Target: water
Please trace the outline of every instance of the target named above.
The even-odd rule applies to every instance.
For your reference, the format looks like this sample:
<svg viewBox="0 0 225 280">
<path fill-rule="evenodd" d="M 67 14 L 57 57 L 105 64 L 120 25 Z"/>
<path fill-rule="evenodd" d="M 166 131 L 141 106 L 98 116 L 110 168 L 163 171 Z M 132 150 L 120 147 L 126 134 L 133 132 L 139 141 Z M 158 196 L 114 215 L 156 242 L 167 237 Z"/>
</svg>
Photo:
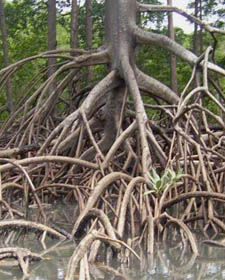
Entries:
<svg viewBox="0 0 225 280">
<path fill-rule="evenodd" d="M 154 259 L 146 255 L 144 251 L 137 252 L 141 258 L 141 263 L 136 258 L 132 258 L 130 263 L 125 263 L 118 265 L 115 260 L 108 261 L 107 265 L 113 267 L 130 280 L 136 279 L 141 280 L 161 280 L 165 279 L 169 280 L 190 279 L 198 280 L 205 279 L 218 280 L 225 279 L 225 247 L 212 246 L 213 244 L 206 244 L 201 242 L 202 238 L 198 233 L 196 238 L 198 241 L 199 255 L 195 256 L 192 254 L 188 244 L 184 244 L 178 240 L 173 241 L 173 244 L 157 244 L 155 250 Z M 24 237 L 26 238 L 21 237 L 8 247 L 18 247 L 27 248 L 36 253 L 43 254 L 44 260 L 31 263 L 29 267 L 30 276 L 25 279 L 34 280 L 61 280 L 65 278 L 66 271 L 69 260 L 73 253 L 76 247 L 75 242 L 71 241 L 60 242 L 57 240 L 46 237 L 45 244 L 40 243 L 35 234 L 31 232 Z M 74 205 L 66 204 L 66 211 L 64 214 L 65 206 L 57 204 L 57 210 L 49 208 L 48 218 L 52 215 L 52 220 L 58 222 L 57 226 L 60 227 L 60 222 L 64 226 L 66 221 L 73 216 Z M 18 266 L 6 266 L 6 260 L 0 260 L 0 280 L 25 280 L 21 271 Z M 92 276 L 91 280 L 114 279 L 118 279 L 105 274 L 101 269 L 103 263 L 99 262 L 95 264 L 89 264 L 89 268 Z M 105 250 L 103 249 L 100 259 L 103 260 L 105 255 Z M 31 213 L 31 218 L 37 216 L 37 212 Z M 72 228 L 66 228 L 67 232 L 71 232 Z M 3 242 L 0 247 L 7 247 Z M 66 224 L 71 226 L 71 220 Z M 76 274 L 74 279 L 79 279 Z"/>
<path fill-rule="evenodd" d="M 36 280 L 60 280 L 64 279 L 66 267 L 70 257 L 74 251 L 75 245 L 73 241 L 67 242 L 59 242 L 55 240 L 51 240 L 47 238 L 46 249 L 44 249 L 42 244 L 37 240 L 34 239 L 29 241 L 23 242 L 23 244 L 19 242 L 13 246 L 18 247 L 22 247 L 27 248 L 33 252 L 37 252 L 38 253 L 43 254 L 44 260 L 32 262 L 29 267 L 30 275 L 31 276 L 25 279 Z M 0 280 L 15 280 L 22 279 L 23 275 L 21 271 L 18 266 L 11 267 L 5 266 L 6 261 L 2 260 L 0 263 Z"/>
<path fill-rule="evenodd" d="M 122 274 L 127 275 L 129 279 L 152 280 L 159 280 L 168 279 L 166 280 L 189 279 L 199 280 L 202 279 L 209 279 L 218 280 L 225 279 L 225 249 L 216 247 L 209 246 L 204 244 L 200 245 L 200 256 L 193 256 L 187 248 L 187 250 L 181 249 L 179 245 L 177 247 L 171 248 L 166 247 L 157 249 L 153 262 L 151 264 L 151 259 L 143 256 L 141 263 L 133 260 L 130 265 L 124 264 L 117 268 Z M 46 251 L 39 241 L 30 240 L 23 245 L 35 252 L 47 252 L 44 254 L 45 260 L 31 264 L 30 267 L 30 276 L 25 279 L 34 280 L 60 280 L 64 279 L 68 262 L 75 248 L 75 244 L 72 242 L 57 243 L 57 241 L 48 239 L 46 243 Z M 0 265 L 0 280 L 20 280 L 24 278 L 18 266 L 13 267 L 5 267 L 1 265 L 5 263 L 1 260 Z M 90 271 L 98 271 L 98 276 L 95 275 L 92 279 L 98 280 L 103 279 L 114 279 L 106 276 L 98 269 L 100 264 L 90 265 Z M 21 246 L 22 244 L 17 244 L 17 246 Z"/>
</svg>

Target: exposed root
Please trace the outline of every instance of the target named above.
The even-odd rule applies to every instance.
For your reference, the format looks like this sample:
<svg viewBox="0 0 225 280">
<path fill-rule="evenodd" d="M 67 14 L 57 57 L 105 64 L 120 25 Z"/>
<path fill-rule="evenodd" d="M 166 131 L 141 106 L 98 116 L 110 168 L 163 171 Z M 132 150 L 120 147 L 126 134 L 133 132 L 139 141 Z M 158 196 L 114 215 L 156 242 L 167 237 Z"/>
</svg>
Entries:
<svg viewBox="0 0 225 280">
<path fill-rule="evenodd" d="M 163 100 L 167 103 L 170 104 L 174 104 L 178 103 L 179 98 L 178 97 L 172 90 L 165 85 L 161 83 L 157 80 L 147 75 L 141 71 L 136 67 L 135 70 L 135 74 L 137 81 L 139 87 L 142 91 L 150 93 L 150 95 Z"/>
<path fill-rule="evenodd" d="M 91 232 L 87 234 L 79 244 L 75 250 L 73 254 L 70 259 L 68 266 L 66 275 L 65 280 L 72 280 L 79 263 L 83 258 L 88 251 L 89 248 L 94 241 L 98 239 L 105 242 L 110 242 L 110 244 L 113 244 L 117 242 L 129 248 L 140 261 L 140 257 L 130 248 L 123 242 L 119 240 L 115 239 L 112 239 L 107 236 L 102 234 L 95 230 L 92 230 Z"/>
<path fill-rule="evenodd" d="M 125 174 L 119 172 L 116 172 L 109 174 L 101 179 L 97 185 L 95 187 L 92 193 L 87 202 L 85 207 L 80 214 L 74 226 L 72 233 L 72 235 L 79 235 L 79 229 L 81 222 L 88 212 L 93 208 L 95 204 L 99 199 L 101 195 L 106 189 L 110 184 L 119 179 L 130 180 L 131 180 L 131 177 Z"/>
<path fill-rule="evenodd" d="M 43 259 L 39 254 L 34 253 L 29 250 L 24 248 L 12 247 L 8 247 L 4 248 L 0 248 L 0 260 L 7 258 L 16 258 L 18 261 L 20 267 L 25 277 L 29 275 L 29 262 L 32 261 L 39 261 Z"/>
<path fill-rule="evenodd" d="M 21 61 L 0 71 L 0 88 L 29 60 L 59 56 L 64 61 L 57 64 L 58 70 L 42 84 L 39 76 L 33 80 L 23 99 L 2 126 L 0 132 L 0 162 L 0 215 L 4 220 L 0 220 L 0 229 L 8 243 L 17 229 L 28 229 L 42 235 L 43 247 L 46 234 L 63 240 L 83 237 L 74 252 L 69 263 L 65 280 L 73 279 L 75 270 L 80 266 L 80 270 L 89 275 L 88 259 L 95 263 L 102 246 L 106 243 L 110 251 L 119 256 L 117 261 L 129 263 L 133 255 L 139 260 L 144 268 L 144 253 L 141 259 L 137 253 L 147 252 L 151 264 L 156 252 L 155 242 L 168 241 L 168 236 L 172 234 L 175 241 L 180 240 L 185 250 L 195 254 L 188 260 L 187 267 L 191 265 L 200 251 L 191 229 L 199 227 L 202 232 L 208 239 L 225 232 L 225 220 L 223 215 L 225 208 L 225 163 L 225 115 L 223 90 L 208 78 L 208 70 L 225 76 L 225 70 L 210 62 L 211 47 L 198 57 L 167 37 L 140 29 L 132 21 L 126 24 L 127 18 L 120 19 L 128 34 L 126 38 L 123 31 L 114 30 L 113 36 L 131 39 L 131 45 L 118 40 L 101 52 L 89 52 L 77 50 L 79 56 L 73 57 L 60 51 L 44 53 Z M 135 43 L 153 44 L 168 50 L 189 63 L 193 66 L 193 72 L 187 84 L 179 95 L 160 82 L 140 71 L 133 58 Z M 63 93 L 67 91 L 72 81 L 77 83 L 83 72 L 82 67 L 108 63 L 110 68 L 107 76 L 97 83 L 86 84 L 70 97 L 64 97 Z M 71 230 L 71 234 L 63 229 L 46 225 L 52 222 L 45 209 L 45 205 L 53 204 L 56 200 L 67 204 L 71 202 L 74 207 L 72 217 L 64 213 L 64 217 Z M 34 221 L 16 220 L 15 215 L 25 218 L 32 207 L 38 207 L 44 221 L 43 225 Z M 26 260 L 31 253 L 21 251 L 17 256 L 25 275 L 29 272 Z M 126 279 L 121 273 L 104 266 L 104 270 L 111 274 Z M 173 181 L 166 181 L 163 173 L 170 170 L 173 175 Z M 159 9 L 150 5 L 138 4 L 139 9 Z M 53 82 L 57 84 L 54 91 L 49 91 Z M 177 178 L 177 172 L 181 167 L 183 174 Z M 10 256 L 15 256 L 16 252 L 4 252 Z M 46 74 L 47 68 L 40 72 L 41 77 Z M 155 104 L 147 104 L 150 96 Z M 182 275 L 177 268 L 174 275 Z M 122 9 L 130 2 L 124 1 Z M 150 116 L 155 111 L 155 118 Z M 169 7 L 161 7 L 163 11 Z M 199 82 L 193 86 L 195 80 Z M 112 8 L 115 2 L 111 2 Z M 205 106 L 210 102 L 211 106 Z"/>
<path fill-rule="evenodd" d="M 85 229 L 85 225 L 86 225 L 89 219 L 96 217 L 101 221 L 105 230 L 110 238 L 115 240 L 116 239 L 116 235 L 113 227 L 110 222 L 109 218 L 105 215 L 103 211 L 95 208 L 92 208 L 87 214 L 80 227 L 83 227 L 81 228 Z M 121 248 L 120 244 L 114 243 L 113 242 L 113 247 L 118 250 L 122 249 Z M 109 243 L 111 243 L 110 241 Z"/>
<path fill-rule="evenodd" d="M 141 98 L 140 93 L 137 82 L 136 81 L 133 69 L 130 65 L 127 57 L 123 57 L 125 58 L 122 61 L 122 65 L 125 78 L 126 82 L 131 93 L 134 101 L 136 113 L 137 120 L 140 136 L 141 147 L 142 161 L 143 174 L 146 179 L 148 171 L 152 168 L 152 163 L 150 151 L 147 139 L 147 115 L 144 108 L 143 102 Z"/>
<path fill-rule="evenodd" d="M 43 232 L 41 233 L 45 232 L 51 236 L 53 236 L 53 237 L 65 240 L 66 238 L 66 236 L 51 228 L 42 224 L 35 222 L 23 220 L 2 220 L 4 221 L 0 221 L 0 230 L 3 231 L 10 228 L 13 229 L 26 228 L 34 231 Z"/>
<path fill-rule="evenodd" d="M 83 160 L 78 159 L 74 159 L 70 157 L 56 156 L 38 156 L 40 157 L 28 158 L 21 160 L 15 161 L 11 161 L 11 163 L 0 166 L 0 172 L 3 172 L 9 170 L 13 168 L 13 164 L 18 164 L 22 166 L 25 165 L 42 163 L 49 162 L 59 162 L 71 164 L 78 165 L 95 169 L 98 169 L 97 165 Z M 0 159 L 3 160 L 4 162 L 4 159 Z"/>
<path fill-rule="evenodd" d="M 190 230 L 183 222 L 168 215 L 165 216 L 169 219 L 169 221 L 166 225 L 167 227 L 170 223 L 174 223 L 178 225 L 184 232 L 187 236 L 191 246 L 193 254 L 196 255 L 198 255 L 198 250 L 196 242 Z"/>
<path fill-rule="evenodd" d="M 78 246 L 75 250 L 73 254 L 70 259 L 67 270 L 65 278 L 65 280 L 73 280 L 74 278 L 74 274 L 77 268 L 80 261 L 84 256 L 90 246 L 92 242 L 98 238 L 98 232 L 94 230 L 84 237 L 84 239 L 80 242 Z"/>
</svg>

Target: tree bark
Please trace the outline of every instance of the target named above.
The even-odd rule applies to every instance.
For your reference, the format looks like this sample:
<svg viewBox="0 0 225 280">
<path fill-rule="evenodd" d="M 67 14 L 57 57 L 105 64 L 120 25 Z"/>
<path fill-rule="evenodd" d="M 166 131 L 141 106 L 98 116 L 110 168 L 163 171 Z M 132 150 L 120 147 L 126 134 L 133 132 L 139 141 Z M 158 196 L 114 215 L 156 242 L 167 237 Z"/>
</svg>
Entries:
<svg viewBox="0 0 225 280">
<path fill-rule="evenodd" d="M 135 58 L 135 37 L 133 33 L 133 29 L 136 24 L 136 20 L 137 6 L 135 0 L 122 0 L 113 0 L 115 1 L 106 0 L 105 5 L 106 14 L 105 16 L 105 20 L 106 46 L 110 47 L 111 69 L 118 69 L 123 78 L 123 74 L 121 68 L 121 57 L 126 55 L 129 59 L 129 62 L 134 66 Z"/>
<path fill-rule="evenodd" d="M 197 56 L 199 52 L 199 40 L 198 31 L 199 25 L 195 23 L 194 26 L 194 31 L 193 46 L 193 51 Z M 194 15 L 197 19 L 199 16 L 199 0 L 195 0 L 194 13 Z"/>
<path fill-rule="evenodd" d="M 70 41 L 70 45 L 71 49 L 77 49 L 79 44 L 78 37 L 79 29 L 78 22 L 79 12 L 79 8 L 78 1 L 76 0 L 72 0 L 71 17 L 71 26 Z M 74 81 L 75 81 L 77 77 L 76 76 L 78 75 L 74 75 L 68 87 L 68 89 L 71 99 L 73 98 L 74 92 L 77 92 L 75 91 L 79 90 L 79 83 L 76 83 L 76 88 L 74 85 Z M 75 52 L 73 50 L 70 55 L 75 56 Z"/>
<path fill-rule="evenodd" d="M 93 1 L 91 0 L 86 0 L 85 7 L 86 5 L 86 48 L 87 50 L 91 50 L 92 48 L 93 30 L 92 12 L 92 7 Z M 89 81 L 93 79 L 93 74 L 92 69 L 93 68 L 89 67 L 87 69 L 87 80 Z"/>
<path fill-rule="evenodd" d="M 177 81 L 176 64 L 176 56 L 173 54 L 171 54 L 170 57 L 170 79 L 171 89 L 175 92 L 177 93 L 178 92 L 177 85 Z M 170 11 L 168 14 L 168 32 L 169 37 L 173 40 L 175 40 L 175 35 L 173 21 L 173 15 Z M 167 0 L 167 4 L 168 6 L 172 6 L 172 0 Z"/>
<path fill-rule="evenodd" d="M 203 28 L 200 24 L 199 39 L 199 44 L 200 54 L 202 54 L 203 50 Z M 203 12 L 202 7 L 202 0 L 198 0 L 200 1 L 199 8 L 200 11 L 198 12 L 200 13 L 199 16 L 200 20 L 202 21 L 203 18 L 202 13 Z"/>
<path fill-rule="evenodd" d="M 78 48 L 78 25 L 79 7 L 77 1 L 78 0 L 72 0 L 71 20 L 71 38 L 70 45 L 72 49 Z"/>
<path fill-rule="evenodd" d="M 57 46 L 56 35 L 56 0 L 48 0 L 48 50 L 55 50 Z M 56 63 L 56 59 L 53 57 L 48 59 L 48 66 L 49 68 L 48 73 L 48 77 L 55 73 L 56 69 L 56 67 L 54 66 Z M 55 89 L 56 85 L 53 81 L 49 89 L 50 93 L 51 92 Z"/>
<path fill-rule="evenodd" d="M 8 48 L 7 31 L 5 15 L 4 10 L 4 0 L 0 0 L 0 26 L 2 37 L 3 53 L 3 57 L 4 65 L 6 68 L 9 64 L 9 52 Z M 7 81 L 6 87 L 7 101 L 7 108 L 9 112 L 12 112 L 13 108 L 12 94 L 11 91 L 11 83 L 9 78 Z"/>
</svg>

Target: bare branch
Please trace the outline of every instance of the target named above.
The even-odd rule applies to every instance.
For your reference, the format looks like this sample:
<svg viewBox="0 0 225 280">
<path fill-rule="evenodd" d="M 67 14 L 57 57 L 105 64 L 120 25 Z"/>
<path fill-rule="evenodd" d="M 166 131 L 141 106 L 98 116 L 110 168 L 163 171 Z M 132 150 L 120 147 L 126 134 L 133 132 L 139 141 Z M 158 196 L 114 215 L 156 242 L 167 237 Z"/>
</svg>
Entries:
<svg viewBox="0 0 225 280">
<path fill-rule="evenodd" d="M 0 75 L 1 75 L 6 72 L 13 68 L 17 68 L 22 66 L 25 63 L 39 58 L 43 58 L 45 59 L 54 56 L 55 58 L 58 53 L 58 56 L 56 57 L 61 57 L 60 54 L 61 53 L 71 52 L 72 51 L 76 53 L 77 54 L 90 54 L 92 53 L 81 49 L 63 49 L 61 50 L 56 50 L 44 52 L 40 54 L 36 55 L 23 59 L 0 70 Z M 73 60 L 75 58 L 73 57 L 67 56 L 67 59 Z"/>
<path fill-rule="evenodd" d="M 215 28 L 206 23 L 192 15 L 189 14 L 183 10 L 179 8 L 172 6 L 154 5 L 152 5 L 137 3 L 138 7 L 140 12 L 174 12 L 183 16 L 189 20 L 199 25 L 207 31 L 211 33 L 218 33 L 225 34 L 225 30 L 221 30 L 217 28 Z"/>
</svg>

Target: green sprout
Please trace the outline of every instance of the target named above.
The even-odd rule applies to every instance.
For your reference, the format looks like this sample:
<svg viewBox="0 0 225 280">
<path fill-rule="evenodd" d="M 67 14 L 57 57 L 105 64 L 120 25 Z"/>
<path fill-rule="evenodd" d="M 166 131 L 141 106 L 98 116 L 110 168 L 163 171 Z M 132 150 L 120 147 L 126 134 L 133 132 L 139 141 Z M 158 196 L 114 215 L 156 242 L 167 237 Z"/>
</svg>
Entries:
<svg viewBox="0 0 225 280">
<path fill-rule="evenodd" d="M 180 178 L 182 174 L 183 170 L 181 169 L 179 169 L 177 173 L 170 169 L 166 169 L 162 176 L 160 177 L 157 173 L 155 169 L 153 168 L 151 173 L 150 175 L 150 171 L 148 175 L 149 183 L 152 187 L 152 190 L 146 191 L 145 194 L 155 193 L 159 195 L 160 195 L 170 186 L 174 183 L 176 183 Z"/>
</svg>

